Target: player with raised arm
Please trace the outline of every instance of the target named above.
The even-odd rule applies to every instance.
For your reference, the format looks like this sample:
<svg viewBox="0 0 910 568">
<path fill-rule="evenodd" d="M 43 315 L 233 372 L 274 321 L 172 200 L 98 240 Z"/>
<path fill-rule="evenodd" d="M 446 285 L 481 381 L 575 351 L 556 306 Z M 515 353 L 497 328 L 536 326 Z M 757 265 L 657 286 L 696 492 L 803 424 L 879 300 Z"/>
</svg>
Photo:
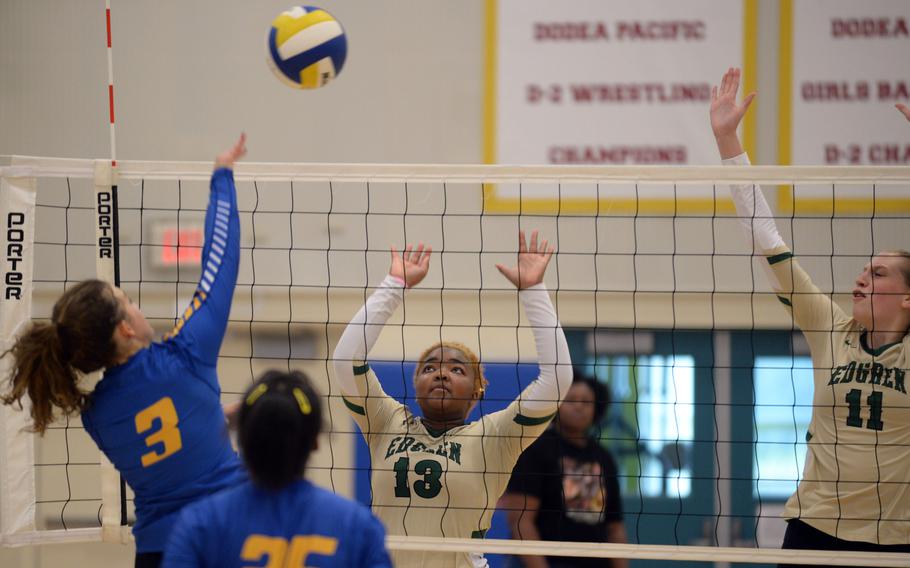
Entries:
<svg viewBox="0 0 910 568">
<path fill-rule="evenodd" d="M 413 415 L 404 404 L 388 396 L 365 360 L 386 322 L 401 303 L 405 290 L 419 284 L 428 273 L 431 250 L 419 244 L 415 250 L 410 245 L 399 255 L 393 248 L 390 272 L 345 329 L 334 353 L 335 380 L 347 406 L 369 445 L 372 463 L 372 506 L 391 535 L 483 538 L 490 525 L 493 511 L 510 478 L 510 473 L 521 452 L 546 429 L 573 381 L 568 345 L 542 280 L 553 250 L 533 232 L 528 246 L 523 231 L 519 234 L 518 266 L 496 266 L 516 288 L 534 335 L 541 374 L 506 409 L 483 416 L 480 420 L 466 424 L 467 416 L 482 397 L 487 384 L 479 358 L 468 348 L 460 343 L 440 342 L 430 346 L 419 357 L 414 377 L 415 395 L 423 416 Z M 481 554 L 399 551 L 392 556 L 397 566 L 470 567 L 488 564 Z"/>
<path fill-rule="evenodd" d="M 121 289 L 99 280 L 86 280 L 68 289 L 54 305 L 50 323 L 33 323 L 8 352 L 15 359 L 4 404 L 20 403 L 27 396 L 34 430 L 42 435 L 60 410 L 66 416 L 81 414 L 85 429 L 135 492 L 136 567 L 158 567 L 167 537 L 182 506 L 244 480 L 245 474 L 228 436 L 216 370 L 218 355 L 226 329 L 239 267 L 240 227 L 232 167 L 246 152 L 244 134 L 234 146 L 216 158 L 205 222 L 205 241 L 202 253 L 202 274 L 193 298 L 170 334 L 162 341 L 153 341 L 154 332 L 140 310 Z M 104 376 L 90 393 L 84 389 L 82 375 L 104 369 Z"/>
<path fill-rule="evenodd" d="M 730 189 L 741 224 L 752 241 L 756 254 L 761 254 L 775 293 L 804 334 L 810 346 L 814 372 L 813 411 L 807 434 L 807 455 L 802 478 L 795 493 L 788 500 L 783 514 L 789 521 L 782 548 L 910 552 L 910 427 L 910 401 L 905 380 L 910 349 L 910 253 L 900 250 L 878 252 L 857 276 L 853 288 L 852 314 L 847 313 L 813 284 L 781 237 L 760 186 L 736 183 Z M 750 94 L 737 103 L 741 71 L 731 68 L 712 91 L 711 124 L 724 165 L 749 165 L 749 161 L 735 132 L 755 95 Z"/>
<path fill-rule="evenodd" d="M 391 562 L 385 548 L 383 526 L 366 507 L 318 487 L 304 479 L 307 461 L 317 446 L 317 439 L 322 425 L 323 407 L 321 399 L 302 372 L 268 371 L 246 391 L 241 400 L 238 416 L 238 446 L 252 480 L 185 507 L 171 533 L 164 559 L 164 568 L 240 568 L 244 566 L 317 566 L 339 568 L 391 568 Z"/>
</svg>

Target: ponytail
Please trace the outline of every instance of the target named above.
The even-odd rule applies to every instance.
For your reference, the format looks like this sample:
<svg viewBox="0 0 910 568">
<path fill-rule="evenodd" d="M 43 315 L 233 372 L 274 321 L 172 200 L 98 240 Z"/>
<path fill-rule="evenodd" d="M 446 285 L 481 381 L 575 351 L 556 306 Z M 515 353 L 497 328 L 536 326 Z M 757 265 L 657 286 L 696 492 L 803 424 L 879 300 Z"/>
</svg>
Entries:
<svg viewBox="0 0 910 568">
<path fill-rule="evenodd" d="M 19 409 L 23 409 L 22 398 L 27 394 L 31 402 L 30 413 L 35 433 L 43 434 L 50 423 L 54 422 L 54 407 L 58 408 L 66 415 L 78 413 L 85 407 L 87 395 L 79 389 L 74 371 L 66 362 L 55 325 L 46 323 L 35 323 L 17 340 L 13 347 L 2 355 L 12 354 L 14 361 L 14 367 L 9 381 L 11 390 L 2 398 L 3 403 L 8 405 L 18 403 Z"/>
<path fill-rule="evenodd" d="M 2 396 L 2 402 L 7 405 L 17 403 L 20 409 L 24 407 L 22 399 L 27 395 L 31 402 L 32 430 L 42 435 L 53 421 L 55 407 L 67 416 L 80 413 L 87 405 L 88 395 L 78 385 L 80 373 L 90 373 L 111 365 L 116 355 L 113 334 L 117 324 L 123 319 L 123 313 L 110 285 L 100 280 L 86 280 L 67 290 L 55 304 L 51 323 L 39 322 L 33 323 L 0 358 L 12 355 L 14 361 L 9 380 L 9 391 Z"/>
</svg>

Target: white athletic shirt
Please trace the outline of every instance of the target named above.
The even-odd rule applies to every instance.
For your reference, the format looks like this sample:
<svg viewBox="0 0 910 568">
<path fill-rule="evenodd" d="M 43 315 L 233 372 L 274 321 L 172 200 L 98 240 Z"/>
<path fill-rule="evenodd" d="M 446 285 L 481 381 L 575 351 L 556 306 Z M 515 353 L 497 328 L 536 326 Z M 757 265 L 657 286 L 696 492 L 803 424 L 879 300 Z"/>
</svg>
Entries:
<svg viewBox="0 0 910 568">
<path fill-rule="evenodd" d="M 372 465 L 371 481 L 373 509 L 391 535 L 432 536 L 482 539 L 489 527 L 497 501 L 506 488 L 513 467 L 519 456 L 546 428 L 571 385 L 572 373 L 568 347 L 545 286 L 541 284 L 518 292 L 533 331 L 541 374 L 506 409 L 483 416 L 480 420 L 443 432 L 432 432 L 406 406 L 385 394 L 379 381 L 365 361 L 383 326 L 402 301 L 404 288 L 399 280 L 388 276 L 367 301 L 345 330 L 334 353 L 335 378 L 348 409 L 360 428 L 370 449 Z M 481 554 L 471 554 L 396 551 L 391 554 L 396 566 L 468 567 L 487 566 Z"/>
<path fill-rule="evenodd" d="M 767 209 L 760 188 L 750 185 L 732 185 L 731 189 L 740 219 L 754 218 L 755 222 L 744 223 L 751 229 L 757 253 L 765 255 L 772 277 L 772 284 L 782 304 L 786 306 L 809 343 L 814 369 L 813 413 L 807 434 L 807 456 L 804 471 L 796 492 L 788 499 L 784 512 L 785 518 L 797 518 L 821 531 L 841 539 L 890 545 L 910 543 L 910 405 L 905 378 L 909 366 L 910 335 L 905 335 L 902 341 L 873 350 L 866 348 L 863 340 L 865 329 L 815 286 L 781 239 Z M 744 154 L 723 162 L 727 164 L 748 165 L 748 157 Z"/>
</svg>

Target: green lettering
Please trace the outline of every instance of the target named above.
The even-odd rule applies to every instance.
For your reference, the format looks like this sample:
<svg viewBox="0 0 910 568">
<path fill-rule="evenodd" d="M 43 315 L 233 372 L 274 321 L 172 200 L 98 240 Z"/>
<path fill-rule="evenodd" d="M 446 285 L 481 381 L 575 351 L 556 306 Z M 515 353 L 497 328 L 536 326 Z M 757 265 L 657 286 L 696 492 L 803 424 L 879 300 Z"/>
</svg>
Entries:
<svg viewBox="0 0 910 568">
<path fill-rule="evenodd" d="M 905 371 L 899 368 L 895 368 L 895 390 L 897 390 L 906 395 L 905 382 Z"/>
<path fill-rule="evenodd" d="M 396 453 L 401 453 L 407 451 L 410 446 L 415 442 L 414 438 L 409 436 L 405 436 L 396 451 Z"/>
<path fill-rule="evenodd" d="M 828 385 L 833 385 L 839 383 L 839 377 L 843 372 L 845 368 L 843 365 L 832 370 L 831 378 Z"/>
<path fill-rule="evenodd" d="M 391 457 L 395 452 L 394 446 L 402 439 L 400 437 L 396 437 L 391 440 L 391 442 L 387 449 L 386 456 L 385 456 L 387 459 Z"/>
<path fill-rule="evenodd" d="M 449 442 L 449 459 L 460 465 L 460 454 L 461 444 L 454 442 Z"/>
<path fill-rule="evenodd" d="M 872 368 L 870 384 L 875 385 L 879 385 L 885 370 L 884 366 L 878 363 L 873 363 Z"/>
<path fill-rule="evenodd" d="M 421 452 L 425 450 L 426 446 L 420 442 L 416 442 L 411 446 L 410 450 L 413 452 Z"/>
<path fill-rule="evenodd" d="M 844 376 L 840 381 L 840 383 L 848 383 L 853 381 L 854 376 L 856 369 L 856 362 L 852 361 L 846 366 L 846 370 Z"/>
<path fill-rule="evenodd" d="M 858 383 L 866 383 L 869 373 L 869 363 L 860 363 L 857 367 L 855 375 L 855 381 Z"/>
<path fill-rule="evenodd" d="M 439 456 L 447 457 L 447 454 L 445 448 L 445 444 L 443 443 L 438 446 L 435 452 L 436 455 L 441 455 Z"/>
<path fill-rule="evenodd" d="M 887 368 L 885 371 L 884 382 L 883 380 L 882 386 L 889 388 L 894 388 L 894 384 L 891 379 L 891 378 L 894 373 L 895 369 Z"/>
</svg>

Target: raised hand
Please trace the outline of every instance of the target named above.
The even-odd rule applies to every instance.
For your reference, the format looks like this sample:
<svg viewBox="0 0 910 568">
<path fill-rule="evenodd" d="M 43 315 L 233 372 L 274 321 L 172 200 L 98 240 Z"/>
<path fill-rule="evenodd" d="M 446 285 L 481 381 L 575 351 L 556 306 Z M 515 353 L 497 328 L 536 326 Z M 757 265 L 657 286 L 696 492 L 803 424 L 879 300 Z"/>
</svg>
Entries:
<svg viewBox="0 0 910 568">
<path fill-rule="evenodd" d="M 240 137 L 233 147 L 219 154 L 216 158 L 215 163 L 216 167 L 232 168 L 235 162 L 243 157 L 248 152 L 245 145 L 246 137 L 245 133 L 241 133 Z"/>
<path fill-rule="evenodd" d="M 497 263 L 496 268 L 511 282 L 520 290 L 528 288 L 542 282 L 547 267 L 554 251 L 552 247 L 548 247 L 548 243 L 545 239 L 538 244 L 538 231 L 534 230 L 531 235 L 530 246 L 527 245 L 524 231 L 519 231 L 519 245 L 518 264 L 512 268 Z"/>
<path fill-rule="evenodd" d="M 712 129 L 716 137 L 736 135 L 736 130 L 757 93 L 750 93 L 738 104 L 737 98 L 740 82 L 741 70 L 737 68 L 729 68 L 723 77 L 719 88 L 716 86 L 712 87 L 710 113 L 710 118 Z"/>
<path fill-rule="evenodd" d="M 415 286 L 421 282 L 428 272 L 430 259 L 432 250 L 430 246 L 425 247 L 423 243 L 418 243 L 417 248 L 413 250 L 413 245 L 408 244 L 402 254 L 399 254 L 397 250 L 393 247 L 391 249 L 391 263 L 389 274 L 405 282 L 405 286 L 409 288 Z"/>
<path fill-rule="evenodd" d="M 909 108 L 905 105 L 901 103 L 897 103 L 895 106 L 904 116 L 909 122 L 910 120 L 910 108 Z"/>
</svg>

